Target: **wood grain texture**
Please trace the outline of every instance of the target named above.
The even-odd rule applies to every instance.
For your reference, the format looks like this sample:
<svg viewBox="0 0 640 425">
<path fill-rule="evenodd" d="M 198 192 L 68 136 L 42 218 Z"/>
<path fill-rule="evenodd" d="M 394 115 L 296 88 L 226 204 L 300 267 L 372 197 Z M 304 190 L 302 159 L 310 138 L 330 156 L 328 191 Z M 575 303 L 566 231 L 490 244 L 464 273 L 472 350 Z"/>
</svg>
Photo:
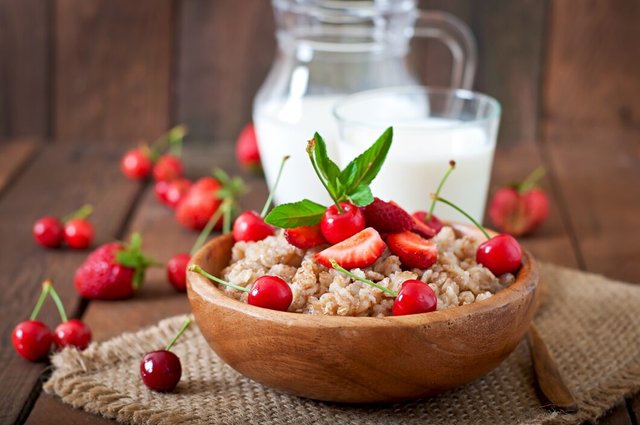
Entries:
<svg viewBox="0 0 640 425">
<path fill-rule="evenodd" d="M 0 196 L 13 179 L 28 163 L 41 145 L 33 139 L 13 139 L 4 144 L 0 144 Z"/>
<path fill-rule="evenodd" d="M 262 0 L 246 0 L 241 2 L 218 1 L 183 0 L 179 3 L 178 48 L 175 102 L 177 121 L 187 123 L 191 130 L 191 139 L 234 141 L 243 125 L 251 120 L 253 98 L 271 66 L 275 50 L 275 31 L 270 2 Z"/>
<path fill-rule="evenodd" d="M 507 0 L 487 0 L 480 2 L 469 0 L 421 0 L 420 5 L 422 9 L 447 11 L 462 19 L 471 29 L 478 43 L 479 58 L 478 69 L 475 82 L 475 89 L 497 98 L 503 107 L 499 137 L 499 143 L 505 145 L 535 141 L 537 137 L 537 122 L 539 107 L 541 101 L 539 89 L 544 53 L 544 38 L 547 1 L 529 0 L 514 2 Z M 444 46 L 434 43 L 416 45 L 422 52 L 418 51 L 414 61 L 428 84 L 443 85 L 449 82 L 450 55 Z"/>
<path fill-rule="evenodd" d="M 41 283 L 45 277 L 51 277 L 71 317 L 78 310 L 79 300 L 72 284 L 72 277 L 75 269 L 83 260 L 87 253 L 82 251 L 60 250 L 46 250 L 38 246 L 32 241 L 31 228 L 34 221 L 41 216 L 47 214 L 62 216 L 87 202 L 93 203 L 95 211 L 92 221 L 96 224 L 96 244 L 114 239 L 139 186 L 121 178 L 117 165 L 120 154 L 97 146 L 88 147 L 78 146 L 65 148 L 49 146 L 42 150 L 18 181 L 9 188 L 0 201 L 0 284 L 3 295 L 0 299 L 0 367 L 0 423 L 14 423 L 19 417 L 24 406 L 28 412 L 29 405 L 28 401 L 45 365 L 40 363 L 29 363 L 21 359 L 13 352 L 10 335 L 14 326 L 29 315 L 39 292 Z M 52 327 L 59 323 L 58 313 L 52 303 L 46 303 L 39 318 Z"/>
<path fill-rule="evenodd" d="M 242 374 L 269 387 L 291 394 L 318 400 L 353 403 L 371 403 L 413 399 L 433 395 L 478 378 L 493 369 L 511 353 L 527 332 L 537 305 L 538 268 L 530 254 L 524 252 L 523 264 L 515 282 L 484 302 L 432 313 L 380 318 L 327 316 L 317 316 L 277 311 L 245 304 L 227 296 L 207 279 L 193 272 L 187 274 L 189 301 L 201 332 L 213 350 L 229 365 Z M 219 277 L 230 260 L 234 237 L 230 234 L 215 238 L 194 256 L 193 263 Z M 471 233 L 478 230 L 467 225 L 455 227 L 462 232 Z M 343 344 L 346 336 L 351 343 Z"/>
<path fill-rule="evenodd" d="M 100 416 L 88 413 L 82 410 L 76 409 L 64 403 L 50 395 L 42 393 L 38 399 L 30 415 L 25 422 L 26 425 L 44 425 L 52 423 L 52 418 L 55 418 L 56 423 L 68 425 L 113 425 L 118 423 L 114 420 L 108 419 Z"/>
<path fill-rule="evenodd" d="M 637 72 L 640 67 L 640 26 L 631 24 L 640 20 L 640 1 L 626 2 L 582 3 L 575 8 L 563 2 L 554 2 L 550 29 L 553 43 L 549 43 L 545 92 L 544 151 L 553 166 L 558 187 L 566 205 L 569 223 L 572 228 L 583 264 L 588 270 L 605 274 L 610 277 L 633 282 L 640 282 L 640 272 L 636 264 L 640 241 L 629 237 L 628 229 L 640 228 L 640 199 L 638 195 L 640 186 L 640 118 L 640 82 Z M 615 63 L 615 76 L 610 72 Z M 578 48 L 587 45 L 591 48 Z"/>
<path fill-rule="evenodd" d="M 45 0 L 0 0 L 0 141 L 12 137 L 30 137 L 47 138 L 50 134 L 50 79 L 51 71 L 50 62 L 52 30 L 52 2 Z"/>
<path fill-rule="evenodd" d="M 95 142 L 113 140 L 128 144 L 139 138 L 154 139 L 169 127 L 170 83 L 173 31 L 172 12 L 172 2 L 167 0 L 57 0 L 55 8 L 56 29 L 55 58 L 55 137 L 65 142 L 71 142 L 90 139 Z"/>
</svg>

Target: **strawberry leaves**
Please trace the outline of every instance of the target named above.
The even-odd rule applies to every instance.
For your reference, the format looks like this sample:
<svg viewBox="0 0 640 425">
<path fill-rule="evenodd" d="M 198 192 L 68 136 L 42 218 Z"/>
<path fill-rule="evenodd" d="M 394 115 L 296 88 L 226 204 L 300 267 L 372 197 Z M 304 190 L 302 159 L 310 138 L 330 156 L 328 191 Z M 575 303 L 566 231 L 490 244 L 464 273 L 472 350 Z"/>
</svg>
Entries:
<svg viewBox="0 0 640 425">
<path fill-rule="evenodd" d="M 130 242 L 121 250 L 116 253 L 116 262 L 120 265 L 134 269 L 133 286 L 136 290 L 140 288 L 144 279 L 145 272 L 148 267 L 159 264 L 156 261 L 148 257 L 144 256 L 141 250 L 142 239 L 139 233 L 132 234 Z"/>
<path fill-rule="evenodd" d="M 342 170 L 328 156 L 325 140 L 318 133 L 314 133 L 314 138 L 309 140 L 306 148 L 312 166 L 320 181 L 336 205 L 339 212 L 343 212 L 339 202 L 348 201 L 359 207 L 365 206 L 373 202 L 374 198 L 369 186 L 379 172 L 391 147 L 393 135 L 393 129 L 389 126 L 374 144 L 354 159 Z M 321 220 L 325 207 L 306 199 L 301 201 L 277 206 L 265 217 L 265 221 L 272 225 L 284 228 L 290 228 L 317 224 Z"/>
</svg>

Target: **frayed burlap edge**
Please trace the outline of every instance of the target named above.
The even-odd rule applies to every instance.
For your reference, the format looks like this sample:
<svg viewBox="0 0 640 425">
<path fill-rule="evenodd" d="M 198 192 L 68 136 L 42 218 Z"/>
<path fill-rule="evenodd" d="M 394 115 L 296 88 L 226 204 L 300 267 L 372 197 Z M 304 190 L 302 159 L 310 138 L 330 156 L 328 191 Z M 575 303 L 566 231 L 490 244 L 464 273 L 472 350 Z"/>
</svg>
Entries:
<svg viewBox="0 0 640 425">
<path fill-rule="evenodd" d="M 58 396 L 65 402 L 77 408 L 125 423 L 144 424 L 152 423 L 163 424 L 188 423 L 200 419 L 188 414 L 182 414 L 163 409 L 151 408 L 131 397 L 121 394 L 92 378 L 92 373 L 102 370 L 106 364 L 113 368 L 117 367 L 119 362 L 129 361 L 133 358 L 141 358 L 145 353 L 165 344 L 176 333 L 186 316 L 177 316 L 163 320 L 156 325 L 134 333 L 126 333 L 105 342 L 92 344 L 83 352 L 68 348 L 52 357 L 52 363 L 55 369 L 49 381 L 44 384 L 44 391 Z M 580 411 L 576 414 L 563 414 L 541 410 L 535 415 L 519 423 L 526 424 L 580 423 L 586 420 L 595 420 L 601 417 L 624 398 L 640 391 L 640 361 L 636 360 L 630 367 L 610 376 L 608 383 L 585 397 L 578 400 Z M 557 266 L 542 264 L 543 274 L 560 280 L 569 279 L 578 275 L 584 280 L 585 273 Z M 198 330 L 193 325 L 183 336 L 181 341 L 186 344 L 201 337 Z M 625 290 L 633 286 L 622 282 L 607 281 L 607 285 L 618 285 Z M 600 275 L 588 275 L 592 280 L 608 280 Z M 301 417 L 300 423 L 306 423 Z M 615 290 L 613 286 L 609 290 Z"/>
</svg>

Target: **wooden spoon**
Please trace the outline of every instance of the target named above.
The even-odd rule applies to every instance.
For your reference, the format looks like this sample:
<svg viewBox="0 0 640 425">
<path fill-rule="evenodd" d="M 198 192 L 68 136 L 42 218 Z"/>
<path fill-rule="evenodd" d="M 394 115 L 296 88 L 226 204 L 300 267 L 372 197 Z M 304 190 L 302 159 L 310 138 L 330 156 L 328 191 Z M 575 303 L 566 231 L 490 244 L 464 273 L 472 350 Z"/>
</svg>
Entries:
<svg viewBox="0 0 640 425">
<path fill-rule="evenodd" d="M 545 408 L 561 411 L 565 413 L 577 413 L 578 407 L 570 390 L 564 382 L 556 364 L 548 350 L 536 327 L 532 322 L 527 335 L 527 339 L 529 346 L 536 379 L 540 391 L 539 396 Z"/>
</svg>

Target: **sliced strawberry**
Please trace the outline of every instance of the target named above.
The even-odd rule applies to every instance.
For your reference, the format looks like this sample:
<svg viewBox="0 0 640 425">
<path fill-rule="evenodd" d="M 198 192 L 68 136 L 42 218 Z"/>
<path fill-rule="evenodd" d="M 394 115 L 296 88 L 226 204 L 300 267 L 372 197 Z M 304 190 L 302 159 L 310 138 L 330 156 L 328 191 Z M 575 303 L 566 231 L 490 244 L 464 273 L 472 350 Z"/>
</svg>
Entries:
<svg viewBox="0 0 640 425">
<path fill-rule="evenodd" d="M 285 237 L 290 244 L 298 248 L 304 249 L 308 249 L 322 244 L 327 243 L 321 231 L 320 224 L 309 226 L 302 226 L 294 228 L 285 229 L 284 234 Z"/>
<path fill-rule="evenodd" d="M 393 234 L 387 237 L 387 243 L 391 252 L 398 256 L 401 262 L 408 267 L 425 269 L 434 264 L 437 259 L 437 248 L 434 242 L 424 239 L 419 235 L 410 231 Z"/>
<path fill-rule="evenodd" d="M 394 233 L 411 230 L 413 222 L 411 216 L 402 208 L 392 201 L 386 202 L 374 197 L 374 201 L 363 209 L 365 218 L 366 225 L 374 228 L 380 232 L 385 233 Z"/>
<path fill-rule="evenodd" d="M 413 222 L 413 226 L 410 230 L 427 239 L 432 238 L 437 233 L 434 229 L 430 227 L 422 220 L 416 218 L 416 214 L 412 215 Z"/>
<path fill-rule="evenodd" d="M 327 267 L 331 267 L 330 259 L 335 260 L 338 264 L 346 269 L 360 268 L 369 266 L 375 262 L 382 254 L 385 250 L 386 246 L 379 234 L 375 229 L 368 227 L 356 234 L 320 252 L 315 255 L 315 260 L 319 263 Z"/>
<path fill-rule="evenodd" d="M 442 221 L 432 214 L 429 220 L 427 218 L 428 212 L 422 211 L 417 211 L 412 214 L 415 224 L 417 220 L 417 222 L 425 225 L 431 229 L 430 231 L 427 231 L 427 234 L 422 234 L 420 230 L 413 229 L 413 231 L 420 234 L 425 237 L 429 238 L 440 232 L 443 226 Z M 418 226 L 422 229 L 417 223 L 414 227 Z M 434 233 L 432 234 L 429 236 L 430 233 Z"/>
</svg>

